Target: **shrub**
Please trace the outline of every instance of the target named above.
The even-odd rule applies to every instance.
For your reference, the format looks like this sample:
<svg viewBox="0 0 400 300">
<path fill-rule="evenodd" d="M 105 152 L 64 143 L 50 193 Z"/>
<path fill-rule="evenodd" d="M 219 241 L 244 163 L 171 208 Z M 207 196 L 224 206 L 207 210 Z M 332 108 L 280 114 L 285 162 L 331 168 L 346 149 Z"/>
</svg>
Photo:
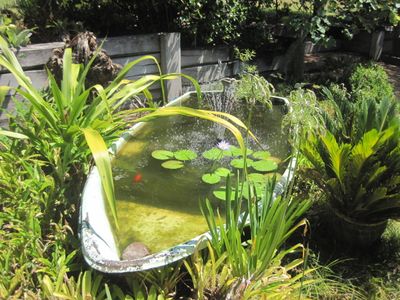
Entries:
<svg viewBox="0 0 400 300">
<path fill-rule="evenodd" d="M 18 4 L 27 26 L 37 26 L 54 35 L 60 35 L 60 28 L 64 27 L 64 33 L 74 29 L 82 24 L 87 29 L 103 35 L 118 35 L 130 33 L 143 33 L 180 31 L 188 44 L 200 45 L 225 43 L 229 43 L 236 40 L 240 37 L 240 27 L 247 17 L 249 5 L 239 0 L 218 1 L 214 0 L 203 0 L 181 1 L 177 0 L 143 1 L 138 0 L 134 1 L 121 0 L 115 1 L 106 0 L 102 1 L 77 0 L 73 1 L 57 0 L 53 1 L 39 0 L 22 0 Z M 99 18 L 103 22 L 98 22 Z"/>
<path fill-rule="evenodd" d="M 368 99 L 372 99 L 378 102 L 386 98 L 392 100 L 394 99 L 394 91 L 392 86 L 388 80 L 388 77 L 384 69 L 380 65 L 372 64 L 367 66 L 358 65 L 355 69 L 350 78 L 349 81 L 352 93 L 352 100 L 355 102 L 360 101 L 364 101 Z"/>
</svg>

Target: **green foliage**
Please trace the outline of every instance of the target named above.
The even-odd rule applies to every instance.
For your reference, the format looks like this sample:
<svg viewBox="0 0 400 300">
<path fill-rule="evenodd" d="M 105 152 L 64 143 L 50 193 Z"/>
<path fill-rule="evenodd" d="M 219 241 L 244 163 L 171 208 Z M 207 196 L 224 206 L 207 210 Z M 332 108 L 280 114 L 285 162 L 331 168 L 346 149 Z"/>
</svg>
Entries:
<svg viewBox="0 0 400 300">
<path fill-rule="evenodd" d="M 207 173 L 202 176 L 202 181 L 209 184 L 216 184 L 220 182 L 221 178 L 222 177 L 214 173 Z"/>
<path fill-rule="evenodd" d="M 400 218 L 400 131 L 399 126 L 395 125 L 381 131 L 373 129 L 363 134 L 359 141 L 352 143 L 338 143 L 337 139 L 329 131 L 324 135 L 312 135 L 301 145 L 301 151 L 313 165 L 316 173 L 310 173 L 315 181 L 327 194 L 330 206 L 351 219 L 366 223 L 383 221 L 389 218 Z"/>
<path fill-rule="evenodd" d="M 239 80 L 235 82 L 235 97 L 240 100 L 243 100 L 250 104 L 260 103 L 265 105 L 271 109 L 272 105 L 270 98 L 275 91 L 273 85 L 267 81 L 264 77 L 258 74 L 257 67 L 250 64 L 251 59 L 253 59 L 255 55 L 254 51 L 247 49 L 240 51 L 236 48 L 235 50 L 235 54 L 242 63 L 243 72 L 240 76 Z"/>
<path fill-rule="evenodd" d="M 66 209 L 62 204 L 63 199 L 54 179 L 50 176 L 46 175 L 43 169 L 46 165 L 44 161 L 40 160 L 31 146 L 23 140 L 14 140 L 2 138 L 0 143 L 1 147 L 0 156 L 0 238 L 0 298 L 5 299 L 12 298 L 19 299 L 29 295 L 33 298 L 38 298 L 37 283 L 42 280 L 43 276 L 51 273 L 51 266 L 55 267 L 63 251 L 62 247 L 66 240 L 70 229 L 63 218 L 71 213 L 71 208 Z M 64 216 L 59 219 L 57 210 L 64 210 Z"/>
<path fill-rule="evenodd" d="M 105 299 L 107 294 L 105 285 L 101 283 L 103 276 L 95 273 L 92 276 L 92 271 L 80 272 L 76 281 L 74 277 L 68 277 L 66 270 L 61 270 L 58 274 L 56 281 L 52 281 L 49 276 L 45 275 L 41 283 L 44 298 L 50 299 L 54 298 L 61 299 L 75 300 L 96 299 Z"/>
<path fill-rule="evenodd" d="M 161 165 L 163 168 L 168 169 L 180 169 L 184 167 L 184 163 L 185 161 L 189 161 L 194 159 L 197 158 L 197 154 L 191 150 L 185 149 L 181 150 L 180 150 L 173 152 L 165 150 L 156 150 L 151 153 L 152 157 L 158 160 L 166 160 Z"/>
<path fill-rule="evenodd" d="M 249 6 L 238 0 L 228 0 L 224 1 L 204 0 L 192 0 L 190 1 L 184 1 L 176 3 L 178 11 L 180 12 L 179 16 L 176 21 L 178 28 L 182 29 L 184 34 L 187 34 L 195 38 L 196 44 L 205 44 L 214 45 L 234 41 L 240 37 L 240 32 L 238 28 L 246 19 Z"/>
<path fill-rule="evenodd" d="M 360 140 L 364 133 L 374 128 L 380 131 L 389 127 L 392 123 L 399 123 L 397 102 L 391 97 L 376 98 L 372 95 L 356 102 L 350 101 L 351 97 L 344 88 L 334 84 L 330 89 L 323 88 L 323 91 L 328 101 L 329 108 L 321 113 L 326 127 L 339 141 L 352 142 L 356 142 Z"/>
<path fill-rule="evenodd" d="M 179 150 L 174 153 L 175 158 L 178 160 L 185 161 L 192 160 L 196 158 L 197 158 L 197 154 L 194 151 L 185 149 L 183 150 Z"/>
<path fill-rule="evenodd" d="M 365 30 L 370 32 L 388 25 L 397 25 L 399 21 L 399 16 L 398 12 L 399 6 L 398 2 L 394 0 L 385 1 L 375 0 L 320 0 L 316 1 L 310 0 L 304 1 L 292 1 L 298 12 L 284 19 L 285 23 L 296 31 L 298 35 L 305 37 L 309 33 L 313 41 L 327 42 L 331 39 L 330 30 L 333 27 L 340 28 L 341 32 L 350 39 L 361 30 Z"/>
<path fill-rule="evenodd" d="M 291 106 L 291 110 L 283 117 L 282 124 L 283 127 L 289 130 L 291 140 L 294 141 L 300 136 L 306 138 L 309 132 L 312 130 L 319 132 L 324 130 L 324 124 L 323 119 L 321 116 L 322 110 L 314 92 L 310 90 L 296 89 L 290 93 L 289 98 Z"/>
<path fill-rule="evenodd" d="M 269 160 L 259 160 L 261 161 L 257 161 L 251 164 L 251 167 L 257 171 L 264 172 L 269 172 L 277 170 L 278 166 L 276 162 Z"/>
<path fill-rule="evenodd" d="M 302 249 L 302 245 L 298 244 L 286 250 L 281 248 L 284 242 L 296 229 L 305 225 L 305 220 L 299 221 L 299 217 L 311 206 L 309 201 L 300 202 L 285 196 L 273 199 L 273 192 L 275 185 L 275 180 L 268 182 L 264 193 L 257 194 L 253 185 L 247 184 L 248 194 L 253 195 L 245 200 L 239 190 L 240 185 L 244 186 L 244 182 L 237 182 L 234 190 L 228 180 L 226 187 L 226 200 L 234 199 L 225 203 L 225 225 L 218 211 L 213 209 L 208 199 L 201 204 L 202 211 L 207 221 L 211 235 L 211 245 L 215 253 L 215 260 L 222 260 L 227 268 L 224 274 L 232 278 L 227 295 L 249 299 L 258 295 L 270 297 L 289 297 L 301 285 L 300 281 L 303 276 L 312 270 L 307 270 L 302 274 L 292 277 L 288 272 L 303 263 L 303 258 L 293 258 L 289 263 L 282 265 L 282 259 L 287 255 L 296 253 Z M 245 224 L 249 224 L 250 238 L 243 243 Z M 227 280 L 223 280 L 221 288 L 226 285 Z M 216 289 L 216 281 L 213 288 Z"/>
<path fill-rule="evenodd" d="M 394 100 L 394 91 L 392 86 L 384 69 L 380 66 L 376 64 L 364 66 L 362 65 L 358 65 L 353 72 L 349 80 L 350 87 L 352 92 L 352 98 L 353 102 L 364 101 L 371 98 L 378 102 L 384 99 Z"/>
<path fill-rule="evenodd" d="M 12 19 L 5 16 L 0 16 L 0 35 L 8 42 L 11 47 L 18 48 L 22 46 L 26 46 L 30 41 L 30 36 L 32 35 L 33 29 L 27 29 L 20 26 L 12 23 Z"/>
<path fill-rule="evenodd" d="M 34 87 L 29 79 L 23 71 L 14 54 L 8 47 L 5 41 L 0 36 L 0 47 L 3 52 L 0 58 L 0 65 L 9 70 L 15 77 L 19 85 L 15 90 L 32 106 L 33 122 L 37 126 L 24 126 L 23 122 L 19 125 L 21 132 L 28 136 L 41 154 L 51 165 L 61 185 L 70 176 L 74 165 L 86 161 L 89 153 L 80 129 L 89 127 L 101 132 L 107 142 L 115 136 L 125 122 L 123 121 L 124 113 L 118 111 L 118 107 L 132 96 L 142 93 L 148 95 L 147 88 L 156 81 L 160 80 L 161 76 L 150 75 L 134 82 L 123 80 L 129 69 L 141 61 L 148 59 L 156 61 L 154 57 L 147 56 L 132 62 L 122 69 L 115 80 L 105 88 L 98 85 L 89 88 L 85 88 L 85 77 L 95 57 L 93 57 L 86 67 L 72 63 L 72 50 L 67 48 L 64 54 L 63 79 L 60 87 L 56 82 L 52 74 L 48 73 L 49 83 L 49 93 L 47 98 Z M 39 128 L 46 129 L 39 136 L 34 130 Z M 46 141 L 53 144 L 52 151 L 45 145 Z"/>
<path fill-rule="evenodd" d="M 161 166 L 166 169 L 170 169 L 174 170 L 176 169 L 180 169 L 184 167 L 184 163 L 182 161 L 174 160 L 169 160 L 167 161 L 162 163 Z"/>
<path fill-rule="evenodd" d="M 202 153 L 202 156 L 207 159 L 212 160 L 219 160 L 223 157 L 223 153 L 220 149 L 216 148 L 212 148 Z"/>
<path fill-rule="evenodd" d="M 268 159 L 271 155 L 270 152 L 266 151 L 257 151 L 253 153 L 250 154 L 254 157 L 254 158 L 264 160 Z"/>
<path fill-rule="evenodd" d="M 241 158 L 234 158 L 230 163 L 231 166 L 238 169 L 242 169 L 246 167 L 251 167 L 253 163 L 253 160 L 249 159 Z"/>
<path fill-rule="evenodd" d="M 265 78 L 257 74 L 246 73 L 241 76 L 235 87 L 235 96 L 239 99 L 244 100 L 248 103 L 253 104 L 258 102 L 264 104 L 268 107 L 271 107 L 272 105 L 270 98 L 274 92 L 274 88 Z"/>
<path fill-rule="evenodd" d="M 178 0 L 152 1 L 136 1 L 120 0 L 116 1 L 106 0 L 95 2 L 88 0 L 69 1 L 61 0 L 48 1 L 44 0 L 21 0 L 18 4 L 19 9 L 24 18 L 24 22 L 33 27 L 47 28 L 46 34 L 51 36 L 61 33 L 60 29 L 66 32 L 74 28 L 78 24 L 83 24 L 84 28 L 94 32 L 99 32 L 103 35 L 118 35 L 129 33 L 171 32 L 176 31 L 182 32 L 186 44 L 203 45 L 214 45 L 224 43 L 230 43 L 237 40 L 240 36 L 240 26 L 247 20 L 249 6 L 239 0 L 227 0 L 223 1 L 207 0 L 198 0 L 182 1 Z M 98 22 L 99 18 L 105 22 Z M 58 28 L 63 24 L 65 28 Z"/>
<path fill-rule="evenodd" d="M 201 251 L 196 251 L 190 260 L 183 261 L 192 280 L 194 289 L 195 289 L 197 295 L 197 299 L 223 299 L 228 292 L 234 280 L 233 279 L 232 273 L 229 267 L 226 263 L 227 259 L 227 254 L 225 253 L 219 257 L 216 257 L 215 251 L 209 242 L 207 244 L 208 254 L 204 259 L 200 252 Z"/>
<path fill-rule="evenodd" d="M 164 150 L 156 150 L 151 153 L 151 155 L 152 157 L 158 160 L 167 160 L 174 157 L 174 153 L 170 151 Z"/>
<path fill-rule="evenodd" d="M 97 168 L 100 175 L 102 186 L 108 208 L 111 212 L 115 226 L 119 230 L 119 225 L 117 215 L 116 204 L 116 200 L 114 190 L 114 183 L 112 173 L 111 161 L 108 149 L 102 137 L 97 131 L 89 128 L 82 129 L 87 143 L 95 162 Z"/>
</svg>

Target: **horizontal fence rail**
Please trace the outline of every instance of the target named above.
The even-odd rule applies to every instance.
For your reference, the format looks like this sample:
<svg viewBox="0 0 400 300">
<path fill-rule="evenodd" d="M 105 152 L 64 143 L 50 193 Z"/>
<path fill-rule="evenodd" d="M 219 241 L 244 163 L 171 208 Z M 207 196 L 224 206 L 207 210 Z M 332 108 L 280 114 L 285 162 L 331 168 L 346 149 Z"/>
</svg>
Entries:
<svg viewBox="0 0 400 300">
<path fill-rule="evenodd" d="M 217 47 L 210 49 L 181 49 L 180 33 L 161 33 L 159 34 L 151 34 L 103 38 L 98 41 L 114 62 L 123 65 L 135 60 L 145 55 L 153 55 L 159 62 L 163 73 L 183 73 L 193 77 L 201 84 L 209 83 L 223 78 L 237 75 L 241 69 L 240 63 L 234 59 L 230 47 Z M 388 32 L 362 33 L 350 41 L 340 40 L 326 46 L 316 45 L 310 42 L 305 43 L 305 55 L 319 52 L 340 50 L 356 52 L 376 58 L 382 54 L 383 59 L 390 62 L 400 63 L 400 27 Z M 18 59 L 26 73 L 31 79 L 35 87 L 44 89 L 47 85 L 47 76 L 44 66 L 51 56 L 53 49 L 63 47 L 65 43 L 57 42 L 56 43 L 36 44 L 26 46 L 15 51 Z M 287 58 L 286 53 L 287 49 L 283 49 L 281 52 L 271 51 L 253 61 L 261 72 L 280 71 L 284 68 Z M 165 90 L 169 101 L 185 92 L 194 88 L 188 80 L 182 78 L 165 82 Z M 159 73 L 154 61 L 148 60 L 141 62 L 129 71 L 125 78 L 135 80 L 144 75 Z M 14 111 L 14 105 L 10 94 L 3 103 L 0 115 L 0 125 L 7 124 L 7 113 Z M 13 76 L 5 70 L 0 68 L 0 86 L 10 86 L 15 87 L 17 83 Z M 159 83 L 149 88 L 155 99 L 162 97 Z M 275 32 L 277 36 L 291 35 L 283 27 Z"/>
</svg>

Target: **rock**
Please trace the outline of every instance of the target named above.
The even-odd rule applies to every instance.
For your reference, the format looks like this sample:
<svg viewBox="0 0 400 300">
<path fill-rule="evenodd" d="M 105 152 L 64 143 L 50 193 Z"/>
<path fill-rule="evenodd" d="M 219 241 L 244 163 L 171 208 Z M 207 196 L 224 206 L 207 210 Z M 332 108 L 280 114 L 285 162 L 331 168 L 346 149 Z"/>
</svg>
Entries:
<svg viewBox="0 0 400 300">
<path fill-rule="evenodd" d="M 144 257 L 150 254 L 150 252 L 146 245 L 140 242 L 134 242 L 130 244 L 124 249 L 124 250 L 122 254 L 122 259 L 125 260 L 132 260 Z"/>
</svg>

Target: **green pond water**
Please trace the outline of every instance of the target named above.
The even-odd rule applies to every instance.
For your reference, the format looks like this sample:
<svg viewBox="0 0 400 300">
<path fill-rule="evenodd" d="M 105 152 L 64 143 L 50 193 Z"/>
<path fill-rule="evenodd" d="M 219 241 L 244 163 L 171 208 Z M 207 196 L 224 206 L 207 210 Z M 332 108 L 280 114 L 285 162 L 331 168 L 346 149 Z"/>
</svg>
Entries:
<svg viewBox="0 0 400 300">
<path fill-rule="evenodd" d="M 217 184 L 207 184 L 202 181 L 202 175 L 212 171 L 219 167 L 223 167 L 235 170 L 230 164 L 232 157 L 225 157 L 217 161 L 212 161 L 202 157 L 202 153 L 216 146 L 219 141 L 223 140 L 228 142 L 232 145 L 237 145 L 230 132 L 222 127 L 211 122 L 188 117 L 177 116 L 160 119 L 146 123 L 122 148 L 115 159 L 113 168 L 117 201 L 117 210 L 120 227 L 117 237 L 122 250 L 130 243 L 137 241 L 144 243 L 152 253 L 160 251 L 189 240 L 198 235 L 207 231 L 207 225 L 199 207 L 199 202 L 207 198 L 211 200 L 214 207 L 219 207 L 223 212 L 224 202 L 214 196 L 213 191 L 224 186 L 224 178 Z M 259 105 L 252 110 L 250 127 L 261 143 L 262 149 L 252 141 L 248 142 L 247 147 L 255 151 L 260 150 L 268 150 L 271 154 L 271 159 L 279 163 L 279 169 L 275 172 L 282 172 L 284 167 L 281 161 L 288 157 L 290 149 L 287 140 L 281 129 L 281 123 L 284 107 L 279 105 L 275 106 L 270 110 Z M 164 162 L 152 157 L 151 152 L 160 149 L 164 150 L 175 151 L 188 148 L 197 154 L 197 158 L 189 161 L 184 161 L 184 167 L 178 170 L 165 169 L 160 165 Z M 248 119 L 249 110 L 244 106 L 235 104 L 232 114 L 237 116 L 244 121 Z M 262 174 L 267 173 L 255 171 L 250 168 L 249 173 L 256 172 Z"/>
</svg>

